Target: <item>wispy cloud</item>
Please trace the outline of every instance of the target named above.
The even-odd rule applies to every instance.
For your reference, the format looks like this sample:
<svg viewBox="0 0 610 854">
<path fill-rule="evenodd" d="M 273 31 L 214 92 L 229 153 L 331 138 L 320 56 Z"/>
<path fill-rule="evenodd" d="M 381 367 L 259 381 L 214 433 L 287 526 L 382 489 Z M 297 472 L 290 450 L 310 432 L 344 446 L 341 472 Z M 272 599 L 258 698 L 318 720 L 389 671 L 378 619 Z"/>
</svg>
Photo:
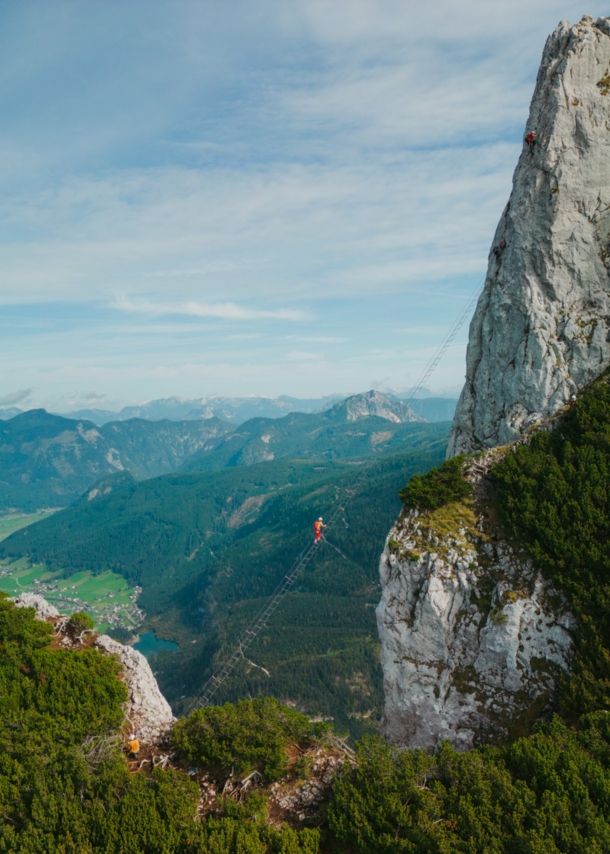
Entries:
<svg viewBox="0 0 610 854">
<path fill-rule="evenodd" d="M 147 2 L 144 17 L 141 3 L 93 4 L 76 0 L 59 16 L 54 5 L 22 0 L 0 6 L 0 109 L 3 119 L 0 143 L 0 302 L 3 306 L 0 358 L 11 365 L 11 383 L 60 394 L 96 388 L 110 400 L 178 394 L 325 393 L 361 387 L 366 364 L 397 387 L 414 381 L 485 268 L 494 229 L 506 201 L 544 40 L 560 18 L 579 20 L 583 10 L 577 0 L 442 0 L 425 6 L 412 0 L 263 0 Z M 463 375 L 466 329 L 438 371 L 443 384 L 459 383 Z M 330 348 L 321 371 L 306 369 L 323 355 L 287 348 L 322 349 Z M 607 14 L 606 0 L 589 0 L 587 12 Z"/>
<path fill-rule="evenodd" d="M 0 406 L 7 406 L 14 405 L 21 402 L 25 401 L 30 396 L 32 392 L 32 388 L 28 388 L 12 393 L 0 398 Z"/>
<path fill-rule="evenodd" d="M 304 361 L 306 362 L 311 361 L 319 361 L 323 359 L 322 354 L 313 352 L 301 351 L 291 351 L 286 354 L 286 359 L 289 361 L 301 362 Z"/>
<path fill-rule="evenodd" d="M 317 336 L 287 335 L 286 340 L 302 342 L 336 344 L 343 344 L 348 342 L 351 340 L 346 337 Z"/>
<path fill-rule="evenodd" d="M 300 321 L 312 319 L 312 315 L 304 311 L 281 309 L 270 310 L 252 309 L 232 303 L 224 303 L 208 304 L 191 301 L 180 303 L 160 303 L 147 300 L 133 300 L 124 297 L 116 299 L 113 303 L 113 307 L 123 311 L 143 314 L 164 316 L 171 315 L 180 315 L 227 320 L 257 320 L 262 319 Z"/>
</svg>

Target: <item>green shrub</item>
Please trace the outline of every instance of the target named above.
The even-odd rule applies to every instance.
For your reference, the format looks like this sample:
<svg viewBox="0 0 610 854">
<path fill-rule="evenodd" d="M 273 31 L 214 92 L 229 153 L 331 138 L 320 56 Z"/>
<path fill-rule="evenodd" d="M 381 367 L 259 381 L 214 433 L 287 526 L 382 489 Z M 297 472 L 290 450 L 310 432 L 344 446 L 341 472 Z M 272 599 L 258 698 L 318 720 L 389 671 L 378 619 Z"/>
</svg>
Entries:
<svg viewBox="0 0 610 854">
<path fill-rule="evenodd" d="M 338 843 L 354 854 L 441 854 L 479 854 L 546 854 L 550 852 L 590 853 L 610 851 L 610 715 L 599 713 L 582 719 L 580 731 L 570 728 L 557 718 L 543 730 L 508 747 L 457 753 L 446 742 L 433 757 L 422 751 L 396 751 L 376 737 L 359 744 L 357 768 L 346 767 L 336 784 L 329 812 L 329 825 Z"/>
<path fill-rule="evenodd" d="M 399 496 L 404 505 L 409 508 L 419 508 L 425 510 L 435 510 L 449 503 L 462 500 L 472 495 L 472 485 L 464 478 L 464 465 L 466 458 L 464 454 L 445 461 L 440 467 L 431 470 L 423 475 L 414 475 L 404 489 L 400 491 Z"/>
<path fill-rule="evenodd" d="M 312 724 L 307 717 L 282 705 L 273 698 L 264 698 L 196 710 L 187 718 L 181 719 L 174 728 L 173 739 L 175 749 L 189 761 L 206 767 L 217 777 L 225 778 L 232 773 L 238 776 L 244 776 L 257 769 L 269 780 L 279 779 L 286 771 L 288 766 L 287 746 L 292 742 L 301 743 L 321 736 L 330 728 L 325 724 Z"/>
<path fill-rule="evenodd" d="M 536 563 L 567 595 L 571 610 L 579 620 L 572 680 L 564 687 L 563 712 L 577 717 L 581 714 L 610 706 L 610 513 L 610 388 L 603 378 L 589 390 L 583 393 L 555 432 L 536 434 L 529 444 L 516 446 L 493 470 L 501 516 L 513 535 L 529 552 Z"/>
<path fill-rule="evenodd" d="M 226 803 L 222 810 L 203 822 L 196 822 L 199 787 L 180 771 L 155 769 L 148 778 L 142 773 L 130 774 L 116 734 L 124 719 L 123 705 L 127 697 L 125 685 L 117 678 L 118 662 L 96 650 L 51 650 L 52 626 L 36 619 L 34 609 L 18 609 L 4 594 L 0 594 L 0 851 L 23 854 L 105 854 L 116 851 L 125 854 L 228 854 L 318 854 L 320 834 L 317 830 L 295 831 L 286 827 L 276 829 L 267 823 L 264 799 L 252 799 L 243 804 Z M 286 736 L 298 735 L 306 727 L 287 709 Z M 92 744 L 102 748 L 92 758 Z"/>
<path fill-rule="evenodd" d="M 86 630 L 92 630 L 95 626 L 93 619 L 84 612 L 75 612 L 70 618 L 68 622 L 68 632 L 74 637 L 76 637 Z"/>
</svg>

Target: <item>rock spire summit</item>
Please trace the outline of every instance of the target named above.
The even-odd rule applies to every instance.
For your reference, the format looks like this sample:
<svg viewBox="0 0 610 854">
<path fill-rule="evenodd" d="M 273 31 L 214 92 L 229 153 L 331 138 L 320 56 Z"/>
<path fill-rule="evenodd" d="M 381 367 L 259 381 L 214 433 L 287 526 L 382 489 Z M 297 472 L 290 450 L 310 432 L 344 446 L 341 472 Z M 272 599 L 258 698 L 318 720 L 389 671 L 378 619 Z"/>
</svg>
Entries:
<svg viewBox="0 0 610 854">
<path fill-rule="evenodd" d="M 505 444 L 517 438 L 523 430 L 553 414 L 570 400 L 571 396 L 598 376 L 610 360 L 610 18 L 595 19 L 586 15 L 576 26 L 562 21 L 546 42 L 524 137 L 523 148 L 514 176 L 512 193 L 494 236 L 485 285 L 470 327 L 466 383 L 457 407 L 447 455 Z"/>
</svg>

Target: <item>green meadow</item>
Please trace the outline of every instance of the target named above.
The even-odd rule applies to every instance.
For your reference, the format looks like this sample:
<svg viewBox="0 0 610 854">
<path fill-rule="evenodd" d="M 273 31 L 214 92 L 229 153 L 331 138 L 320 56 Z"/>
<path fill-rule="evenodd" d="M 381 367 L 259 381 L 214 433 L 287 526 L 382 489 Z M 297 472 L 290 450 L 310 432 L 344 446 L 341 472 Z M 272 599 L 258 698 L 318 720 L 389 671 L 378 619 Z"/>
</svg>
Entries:
<svg viewBox="0 0 610 854">
<path fill-rule="evenodd" d="M 114 628 L 134 628 L 141 623 L 142 618 L 135 603 L 136 589 L 129 586 L 125 579 L 109 570 L 95 576 L 89 571 L 80 571 L 66 578 L 61 570 L 50 573 L 43 564 L 31 565 L 25 557 L 12 562 L 0 560 L 0 589 L 14 597 L 26 591 L 39 594 L 56 607 L 61 614 L 68 614 L 83 610 L 95 621 L 97 631 L 104 632 Z"/>
<path fill-rule="evenodd" d="M 13 515 L 0 517 L 0 541 L 5 539 L 16 531 L 28 526 L 48 516 L 48 512 L 42 511 L 32 514 L 27 514 Z"/>
</svg>

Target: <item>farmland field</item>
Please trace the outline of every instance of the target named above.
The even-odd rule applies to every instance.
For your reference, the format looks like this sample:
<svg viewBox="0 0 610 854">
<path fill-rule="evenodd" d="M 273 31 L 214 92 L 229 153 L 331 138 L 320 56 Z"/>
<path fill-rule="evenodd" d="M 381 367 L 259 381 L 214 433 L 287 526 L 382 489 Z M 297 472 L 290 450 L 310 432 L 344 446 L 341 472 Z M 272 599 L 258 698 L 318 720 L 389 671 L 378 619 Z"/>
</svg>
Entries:
<svg viewBox="0 0 610 854">
<path fill-rule="evenodd" d="M 0 589 L 14 597 L 26 591 L 40 594 L 63 614 L 69 614 L 82 610 L 90 615 L 95 622 L 97 631 L 103 632 L 113 628 L 133 629 L 143 621 L 136 602 L 139 589 L 130 587 L 124 578 L 110 571 L 95 575 L 88 571 L 81 571 L 65 579 L 61 571 L 49 573 L 43 565 L 30 565 L 25 557 L 15 561 L 0 561 Z"/>
<path fill-rule="evenodd" d="M 41 511 L 31 514 L 24 514 L 4 516 L 0 516 L 0 541 L 5 539 L 17 530 L 28 526 L 46 517 L 50 511 Z"/>
</svg>

